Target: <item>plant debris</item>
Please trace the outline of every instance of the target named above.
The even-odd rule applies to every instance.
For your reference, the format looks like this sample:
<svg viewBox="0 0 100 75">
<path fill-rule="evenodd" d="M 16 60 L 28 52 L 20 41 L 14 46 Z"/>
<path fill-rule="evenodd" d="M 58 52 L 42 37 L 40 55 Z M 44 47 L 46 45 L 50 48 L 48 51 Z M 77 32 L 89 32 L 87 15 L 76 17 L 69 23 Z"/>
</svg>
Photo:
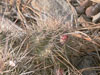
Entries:
<svg viewBox="0 0 100 75">
<path fill-rule="evenodd" d="M 99 68 L 100 58 L 100 7 L 100 0 L 0 0 L 0 75 L 99 75 L 100 67 Z"/>
</svg>

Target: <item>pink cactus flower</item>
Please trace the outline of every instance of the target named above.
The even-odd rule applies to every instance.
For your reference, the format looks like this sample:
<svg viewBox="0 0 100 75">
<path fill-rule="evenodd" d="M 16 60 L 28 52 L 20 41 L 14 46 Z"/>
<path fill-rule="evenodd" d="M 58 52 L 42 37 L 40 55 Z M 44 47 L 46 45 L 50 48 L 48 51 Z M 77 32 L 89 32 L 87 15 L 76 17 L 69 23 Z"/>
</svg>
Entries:
<svg viewBox="0 0 100 75">
<path fill-rule="evenodd" d="M 60 43 L 63 44 L 68 40 L 68 35 L 62 35 L 60 38 Z"/>
</svg>

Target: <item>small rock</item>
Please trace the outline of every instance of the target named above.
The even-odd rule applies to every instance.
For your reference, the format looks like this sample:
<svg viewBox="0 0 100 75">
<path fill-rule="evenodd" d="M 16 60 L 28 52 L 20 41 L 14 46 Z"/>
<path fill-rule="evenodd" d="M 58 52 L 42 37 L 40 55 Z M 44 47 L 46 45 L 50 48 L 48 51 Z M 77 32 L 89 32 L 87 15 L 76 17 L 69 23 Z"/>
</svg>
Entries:
<svg viewBox="0 0 100 75">
<path fill-rule="evenodd" d="M 84 9 L 83 7 L 79 6 L 78 7 L 77 5 L 76 10 L 78 14 L 83 14 L 85 10 Z"/>
<path fill-rule="evenodd" d="M 96 14 L 98 15 L 93 16 L 92 22 L 96 23 L 96 22 L 100 21 L 100 13 Z"/>
<path fill-rule="evenodd" d="M 85 12 L 88 17 L 91 17 L 99 13 L 100 11 L 100 7 L 99 9 L 100 5 L 100 4 L 96 4 L 96 5 L 88 7 Z"/>
<path fill-rule="evenodd" d="M 86 8 L 92 5 L 92 1 L 88 0 L 83 1 L 85 2 L 80 3 L 80 6 Z"/>
</svg>

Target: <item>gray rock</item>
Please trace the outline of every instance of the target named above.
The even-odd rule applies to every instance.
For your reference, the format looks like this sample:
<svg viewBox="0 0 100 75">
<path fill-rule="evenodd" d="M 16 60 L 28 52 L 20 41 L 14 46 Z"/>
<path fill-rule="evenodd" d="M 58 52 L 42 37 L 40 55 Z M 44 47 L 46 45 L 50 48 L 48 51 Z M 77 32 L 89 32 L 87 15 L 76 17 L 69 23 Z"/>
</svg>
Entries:
<svg viewBox="0 0 100 75">
<path fill-rule="evenodd" d="M 35 9 L 39 11 L 42 12 L 42 17 L 43 19 L 47 19 L 47 17 L 51 17 L 57 20 L 60 20 L 63 19 L 63 20 L 66 20 L 67 19 L 67 20 L 70 20 L 71 19 L 71 14 L 72 14 L 71 8 L 69 7 L 68 3 L 65 0 L 34 0 L 31 3 L 32 6 Z M 46 17 L 46 16 L 48 16 Z M 66 17 L 66 18 L 65 18 Z"/>
<path fill-rule="evenodd" d="M 89 68 L 97 66 L 96 65 L 95 59 L 91 56 L 83 56 L 85 57 L 81 58 L 81 60 L 78 65 L 77 65 L 79 69 Z M 84 75 L 97 75 L 96 71 L 94 70 L 87 70 L 82 73 Z"/>
</svg>

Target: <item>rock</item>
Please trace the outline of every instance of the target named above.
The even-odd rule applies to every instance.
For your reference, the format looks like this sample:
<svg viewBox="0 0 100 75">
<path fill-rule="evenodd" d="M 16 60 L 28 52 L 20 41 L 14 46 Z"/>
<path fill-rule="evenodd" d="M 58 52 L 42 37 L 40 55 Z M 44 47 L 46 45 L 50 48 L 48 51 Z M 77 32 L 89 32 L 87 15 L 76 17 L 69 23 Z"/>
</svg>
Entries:
<svg viewBox="0 0 100 75">
<path fill-rule="evenodd" d="M 99 9 L 100 5 L 100 4 L 96 4 L 96 5 L 88 7 L 85 12 L 88 17 L 91 17 L 99 13 L 100 11 L 100 7 Z"/>
<path fill-rule="evenodd" d="M 93 8 L 93 6 L 91 6 L 87 8 L 85 12 L 85 14 L 89 17 L 93 16 L 94 14 L 92 10 Z"/>
<path fill-rule="evenodd" d="M 76 10 L 78 14 L 83 14 L 85 10 L 83 7 L 79 6 L 78 7 L 77 5 Z"/>
<path fill-rule="evenodd" d="M 32 0 L 31 4 L 34 9 L 39 11 L 40 13 L 40 18 L 43 23 L 48 25 L 49 24 L 48 21 L 50 19 L 52 19 L 52 22 L 50 20 L 50 23 L 55 22 L 53 21 L 56 20 L 54 21 L 61 23 L 59 22 L 64 23 L 67 21 L 71 20 L 72 11 L 67 2 L 68 1 L 62 0 L 41 0 L 43 1 L 39 0 Z M 52 23 L 54 24 L 56 23 Z M 57 22 L 56 24 L 58 24 Z"/>
<path fill-rule="evenodd" d="M 85 56 L 82 58 L 81 59 L 77 66 L 79 69 L 90 68 L 91 67 L 95 67 L 96 65 L 95 59 L 91 56 L 87 55 L 88 56 Z M 83 71 L 82 75 L 97 75 L 96 71 L 94 70 L 90 70 L 92 69 Z"/>
<path fill-rule="evenodd" d="M 19 38 L 24 36 L 26 33 L 26 31 L 21 28 L 11 21 L 5 17 L 4 17 L 0 15 L 0 32 L 6 33 L 10 33 L 11 36 Z"/>
<path fill-rule="evenodd" d="M 92 22 L 96 23 L 96 22 L 100 21 L 100 13 L 99 13 L 94 16 L 93 17 Z"/>
<path fill-rule="evenodd" d="M 80 4 L 81 7 L 86 8 L 92 5 L 92 2 L 90 0 L 86 0 L 81 3 Z"/>
</svg>

